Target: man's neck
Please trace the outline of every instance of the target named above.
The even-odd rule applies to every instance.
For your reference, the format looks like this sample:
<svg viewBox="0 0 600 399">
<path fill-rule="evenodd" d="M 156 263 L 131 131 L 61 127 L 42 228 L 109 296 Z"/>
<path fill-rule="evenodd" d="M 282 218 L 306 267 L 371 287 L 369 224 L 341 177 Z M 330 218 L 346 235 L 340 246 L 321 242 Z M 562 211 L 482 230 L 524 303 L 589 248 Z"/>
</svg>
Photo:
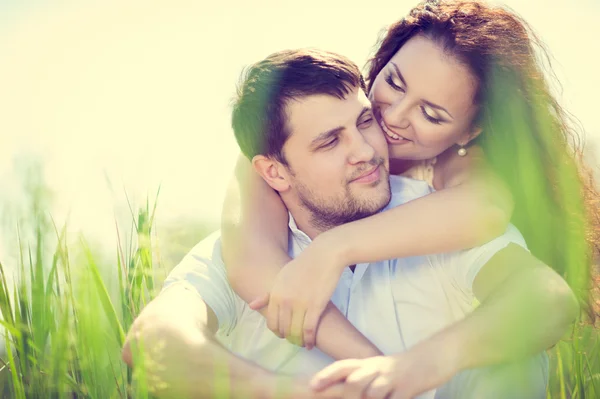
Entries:
<svg viewBox="0 0 600 399">
<path fill-rule="evenodd" d="M 301 207 L 290 206 L 289 209 L 291 215 L 294 219 L 295 224 L 298 229 L 306 234 L 312 241 L 320 234 L 334 227 L 335 226 L 319 226 L 314 220 L 312 214 Z M 355 265 L 350 265 L 350 269 L 354 274 Z"/>
<path fill-rule="evenodd" d="M 298 210 L 290 209 L 290 213 L 294 219 L 295 223 L 299 230 L 303 232 L 313 241 L 318 235 L 329 229 L 322 226 L 315 225 L 311 214 L 302 209 Z"/>
</svg>

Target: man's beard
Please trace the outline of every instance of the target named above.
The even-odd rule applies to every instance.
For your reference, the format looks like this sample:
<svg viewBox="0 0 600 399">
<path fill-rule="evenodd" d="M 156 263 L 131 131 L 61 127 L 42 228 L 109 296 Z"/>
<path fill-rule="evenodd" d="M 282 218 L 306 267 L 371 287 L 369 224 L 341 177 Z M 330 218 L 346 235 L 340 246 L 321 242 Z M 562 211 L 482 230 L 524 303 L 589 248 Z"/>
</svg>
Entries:
<svg viewBox="0 0 600 399">
<path fill-rule="evenodd" d="M 381 173 L 381 176 L 386 180 L 382 184 L 387 184 L 387 191 L 388 195 L 384 198 L 358 199 L 353 195 L 350 184 L 351 179 L 345 183 L 343 194 L 336 198 L 328 201 L 321 196 L 298 181 L 295 182 L 298 196 L 301 205 L 307 209 L 311 214 L 311 224 L 320 231 L 324 231 L 337 226 L 373 215 L 388 205 L 391 198 L 389 178 L 387 174 Z M 367 167 L 357 171 L 356 176 L 357 177 L 370 167 L 378 165 L 383 168 L 384 164 L 383 159 L 379 158 L 368 163 Z"/>
</svg>

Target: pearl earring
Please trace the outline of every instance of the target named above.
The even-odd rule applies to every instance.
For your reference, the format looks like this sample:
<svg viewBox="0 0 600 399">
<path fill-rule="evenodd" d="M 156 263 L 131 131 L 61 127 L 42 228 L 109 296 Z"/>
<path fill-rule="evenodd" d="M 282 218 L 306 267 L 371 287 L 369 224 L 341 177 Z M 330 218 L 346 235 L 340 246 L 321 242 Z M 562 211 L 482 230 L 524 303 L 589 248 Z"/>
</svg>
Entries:
<svg viewBox="0 0 600 399">
<path fill-rule="evenodd" d="M 463 157 L 467 155 L 467 150 L 462 146 L 461 145 L 457 152 L 459 156 Z"/>
</svg>

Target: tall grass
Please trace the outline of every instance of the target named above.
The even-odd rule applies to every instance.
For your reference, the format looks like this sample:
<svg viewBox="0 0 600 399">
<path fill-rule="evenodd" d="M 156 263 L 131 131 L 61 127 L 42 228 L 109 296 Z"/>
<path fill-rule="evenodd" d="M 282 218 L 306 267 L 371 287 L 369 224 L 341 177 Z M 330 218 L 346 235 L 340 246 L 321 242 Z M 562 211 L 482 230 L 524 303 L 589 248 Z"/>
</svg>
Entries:
<svg viewBox="0 0 600 399">
<path fill-rule="evenodd" d="M 0 312 L 5 333 L 2 338 L 6 346 L 6 355 L 0 358 L 0 395 L 4 398 L 151 398 L 146 386 L 143 371 L 134 373 L 121 362 L 120 353 L 126 332 L 139 312 L 160 285 L 154 278 L 156 245 L 153 241 L 154 218 L 156 207 L 156 199 L 152 207 L 148 201 L 145 206 L 132 212 L 130 239 L 122 246 L 121 232 L 116 226 L 119 239 L 115 244 L 113 260 L 110 264 L 118 276 L 118 295 L 109 295 L 109 282 L 100 271 L 108 265 L 101 264 L 81 235 L 71 242 L 65 225 L 58 227 L 38 220 L 31 241 L 25 242 L 20 235 L 15 245 L 19 254 L 17 279 L 11 287 L 0 258 Z M 568 338 L 559 343 L 550 351 L 551 369 L 548 398 L 600 398 L 600 336 L 598 330 L 589 325 L 577 324 Z M 45 256 L 44 251 L 50 245 L 52 256 Z M 51 234 L 43 230 L 49 225 Z"/>
<path fill-rule="evenodd" d="M 138 382 L 143 376 L 131 372 L 121 360 L 120 353 L 126 334 L 134 319 L 154 292 L 155 285 L 152 246 L 152 232 L 156 205 L 151 208 L 148 201 L 145 207 L 132 214 L 132 228 L 134 232 L 123 249 L 117 226 L 119 239 L 116 243 L 114 265 L 118 280 L 118 296 L 111 296 L 101 270 L 105 265 L 100 265 L 82 235 L 70 243 L 66 228 L 54 226 L 53 237 L 44 231 L 44 223 L 37 223 L 33 242 L 25 243 L 18 239 L 18 275 L 13 288 L 9 285 L 5 268 L 0 261 L 0 306 L 6 354 L 0 361 L 0 392 L 4 398 L 48 398 L 79 397 L 84 398 L 149 397 L 146 387 Z M 50 257 L 43 252 L 52 237 L 54 244 Z"/>
</svg>

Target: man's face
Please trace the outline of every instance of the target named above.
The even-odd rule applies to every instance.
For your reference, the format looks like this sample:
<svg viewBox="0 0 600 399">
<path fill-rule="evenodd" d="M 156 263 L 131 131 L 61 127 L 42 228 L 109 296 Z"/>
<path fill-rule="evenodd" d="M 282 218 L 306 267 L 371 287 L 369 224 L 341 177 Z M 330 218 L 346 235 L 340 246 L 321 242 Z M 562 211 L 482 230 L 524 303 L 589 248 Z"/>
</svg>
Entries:
<svg viewBox="0 0 600 399">
<path fill-rule="evenodd" d="M 290 136 L 282 150 L 289 165 L 286 169 L 292 198 L 311 213 L 312 224 L 322 230 L 374 214 L 387 205 L 390 200 L 389 165 L 387 144 L 382 131 L 374 118 L 369 101 L 361 89 L 355 88 L 343 100 L 327 95 L 315 95 L 290 102 L 286 108 Z"/>
</svg>

